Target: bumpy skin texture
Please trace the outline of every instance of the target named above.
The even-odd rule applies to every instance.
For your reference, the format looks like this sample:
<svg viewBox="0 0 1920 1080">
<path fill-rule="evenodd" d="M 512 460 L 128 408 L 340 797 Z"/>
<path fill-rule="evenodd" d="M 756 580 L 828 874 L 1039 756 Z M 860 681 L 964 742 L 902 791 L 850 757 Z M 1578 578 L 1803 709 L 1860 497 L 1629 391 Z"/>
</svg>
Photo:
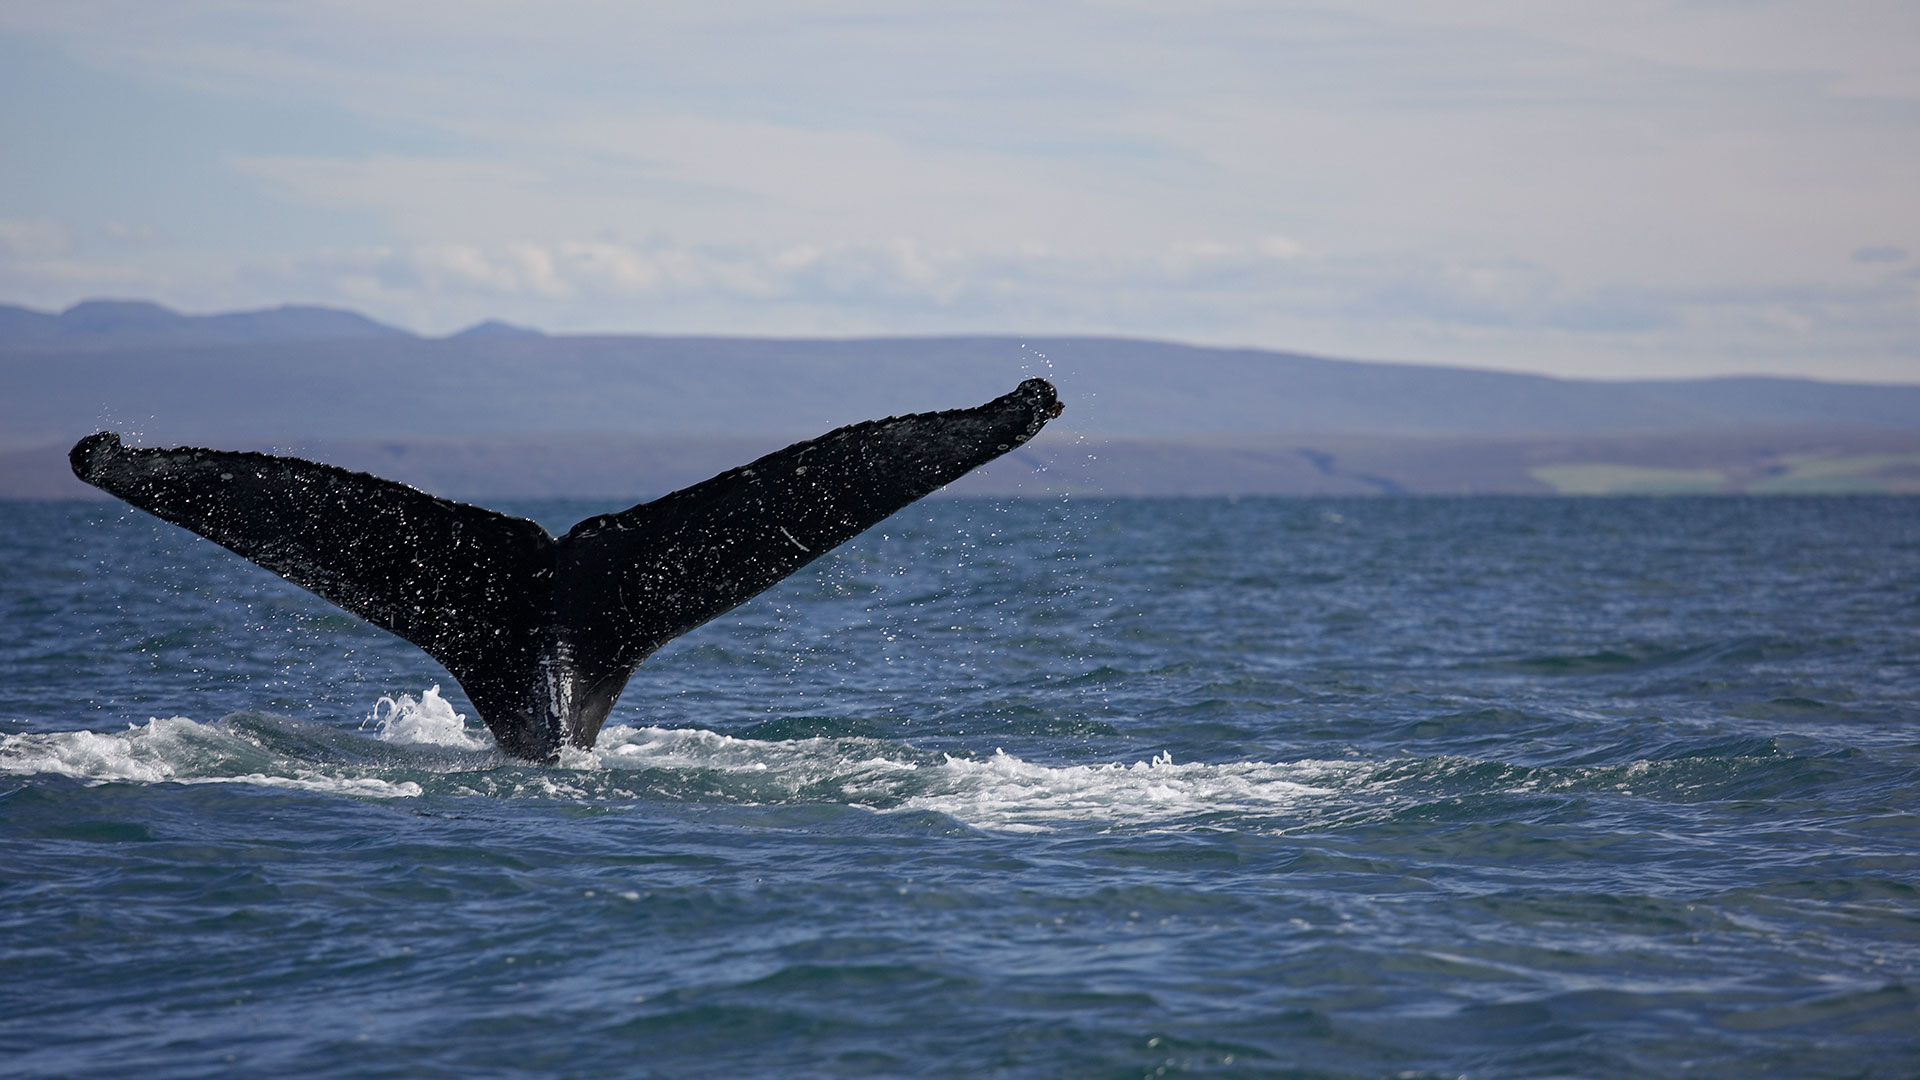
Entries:
<svg viewBox="0 0 1920 1080">
<path fill-rule="evenodd" d="M 1032 438 L 1062 408 L 1050 383 L 1030 378 L 1011 393 L 977 408 L 896 417 L 844 427 L 648 503 L 580 522 L 558 540 L 531 521 L 432 496 L 400 483 L 296 458 L 190 448 L 130 450 L 111 432 L 88 436 L 69 456 L 78 478 L 205 537 L 424 649 L 460 683 L 506 753 L 534 760 L 550 760 L 564 743 L 589 748 L 636 666 L 661 645 L 738 605 L 894 512 Z"/>
</svg>

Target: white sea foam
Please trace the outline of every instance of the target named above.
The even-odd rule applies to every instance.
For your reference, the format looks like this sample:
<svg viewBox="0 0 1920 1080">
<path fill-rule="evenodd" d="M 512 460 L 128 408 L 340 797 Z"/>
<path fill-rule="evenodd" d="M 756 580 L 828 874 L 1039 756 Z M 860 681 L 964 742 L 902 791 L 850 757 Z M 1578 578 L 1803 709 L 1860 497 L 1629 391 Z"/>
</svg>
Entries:
<svg viewBox="0 0 1920 1080">
<path fill-rule="evenodd" d="M 1343 767 L 1312 763 L 1281 764 L 1257 762 L 1221 764 L 1175 763 L 1169 754 L 1129 764 L 1044 766 L 999 751 L 984 761 L 949 757 L 940 768 L 942 789 L 909 799 L 905 807 L 937 811 L 977 826 L 1017 830 L 1040 830 L 1062 823 L 1092 821 L 1134 826 L 1191 822 L 1216 814 L 1273 814 L 1334 792 L 1309 781 L 1324 780 Z"/>
<path fill-rule="evenodd" d="M 465 714 L 459 713 L 441 696 L 439 684 L 434 684 L 418 698 L 406 694 L 380 697 L 368 720 L 377 725 L 377 737 L 384 741 L 400 744 L 442 746 L 468 750 L 483 750 L 493 745 L 492 740 L 483 734 L 477 736 L 467 731 Z"/>
<path fill-rule="evenodd" d="M 381 798 L 420 796 L 426 787 L 444 794 L 499 798 L 587 800 L 688 799 L 747 804 L 839 802 L 883 812 L 931 810 L 979 828 L 1007 831 L 1047 830 L 1075 824 L 1178 829 L 1226 816 L 1292 819 L 1346 788 L 1367 762 L 1177 763 L 1168 755 L 1127 763 L 1045 765 L 999 751 L 982 759 L 927 753 L 902 743 L 874 738 L 816 737 L 774 741 L 740 738 L 702 729 L 609 726 L 593 750 L 564 749 L 556 769 L 443 752 L 490 750 L 491 738 L 472 732 L 435 686 L 420 694 L 382 697 L 369 718 L 379 742 L 421 749 L 372 762 L 352 747 L 353 733 L 324 728 L 320 742 L 347 740 L 337 761 L 318 760 L 311 726 L 291 721 L 234 718 L 208 725 L 184 717 L 156 718 L 115 733 L 81 731 L 0 736 L 0 774 L 59 774 L 100 783 L 248 784 Z M 309 733 L 282 743 L 279 724 Z"/>
<path fill-rule="evenodd" d="M 421 785 L 410 781 L 391 781 L 375 777 L 347 777 L 327 776 L 313 770 L 299 770 L 300 776 L 280 776 L 257 773 L 233 776 L 182 779 L 176 782 L 199 784 L 234 783 L 383 798 L 410 798 L 422 795 Z"/>
<path fill-rule="evenodd" d="M 911 772 L 920 767 L 914 761 L 901 759 L 913 751 L 901 745 L 870 739 L 816 737 L 776 741 L 742 739 L 703 729 L 632 728 L 615 726 L 604 729 L 595 750 L 576 760 L 582 765 L 615 768 L 667 768 L 715 770 L 742 774 L 789 775 L 810 781 L 834 777 Z"/>
<path fill-rule="evenodd" d="M 85 731 L 0 736 L 0 775 L 54 774 L 101 783 L 117 782 L 202 784 L 239 783 L 387 798 L 418 796 L 422 791 L 417 783 L 360 775 L 336 775 L 319 765 L 288 762 L 285 769 L 238 771 L 249 766 L 273 765 L 258 748 L 218 725 L 205 725 L 185 717 L 156 718 L 114 734 Z"/>
<path fill-rule="evenodd" d="M 900 746 L 875 740 L 814 738 L 775 742 L 740 739 L 705 730 L 611 727 L 593 752 L 562 761 L 577 768 L 702 770 L 740 779 L 743 791 L 756 790 L 765 796 L 800 795 L 825 783 L 854 805 L 940 812 L 977 827 L 1011 831 L 1043 830 L 1074 821 L 1133 826 L 1186 824 L 1215 814 L 1276 814 L 1334 793 L 1330 786 L 1364 768 L 1360 763 L 1175 763 L 1168 754 L 1135 763 L 1053 766 L 1032 763 L 1000 750 L 984 760 L 943 755 L 914 761 Z"/>
<path fill-rule="evenodd" d="M 188 745 L 206 734 L 204 726 L 184 717 L 153 718 L 143 725 L 130 725 L 125 732 L 105 733 L 86 731 L 0 736 L 0 772 L 17 775 L 43 773 L 100 781 L 115 780 L 158 782 L 176 779 Z"/>
</svg>

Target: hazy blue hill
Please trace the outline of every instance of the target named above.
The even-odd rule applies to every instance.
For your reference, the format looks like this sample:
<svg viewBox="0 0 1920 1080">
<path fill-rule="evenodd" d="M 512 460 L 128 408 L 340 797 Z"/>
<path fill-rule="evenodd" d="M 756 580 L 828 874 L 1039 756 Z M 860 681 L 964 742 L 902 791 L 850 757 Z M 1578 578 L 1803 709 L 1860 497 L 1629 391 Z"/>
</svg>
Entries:
<svg viewBox="0 0 1920 1080">
<path fill-rule="evenodd" d="M 979 403 L 1035 373 L 1055 380 L 1068 406 L 1061 428 L 1104 437 L 1169 438 L 1289 432 L 1362 433 L 1389 436 L 1493 436 L 1675 431 L 1709 427 L 1858 424 L 1920 429 L 1920 387 L 1845 385 L 1784 378 L 1620 383 L 1398 364 L 1378 364 L 1117 339 L 965 338 L 826 340 L 498 335 L 424 339 L 387 334 L 353 339 L 168 343 L 74 350 L 31 338 L 0 347 L 0 372 L 11 392 L 0 400 L 0 445 L 38 445 L 121 422 L 158 441 L 406 436 L 450 437 L 551 432 L 802 436 L 871 416 Z"/>
<path fill-rule="evenodd" d="M 0 344 L 27 341 L 40 341 L 57 336 L 60 332 L 58 316 L 15 305 L 0 304 Z"/>
<path fill-rule="evenodd" d="M 199 316 L 186 315 L 144 300 L 90 300 L 79 303 L 56 315 L 10 305 L 0 306 L 0 347 L 23 344 L 91 350 L 198 344 L 254 343 L 412 337 L 409 333 L 346 310 L 308 305 L 286 305 L 262 310 Z"/>
<path fill-rule="evenodd" d="M 318 306 L 285 305 L 271 309 L 200 317 L 206 327 L 225 341 L 275 342 L 364 339 L 369 338 L 412 338 L 409 332 L 371 320 L 355 312 Z"/>
<path fill-rule="evenodd" d="M 1915 428 L 1915 398 L 1920 395 L 1920 387 L 1816 382 L 1812 380 L 1757 377 L 1727 377 L 1701 380 L 1646 381 L 1617 384 L 1648 399 L 1658 401 L 1700 418 L 1702 424 L 1741 424 L 1754 422 L 1755 417 L 1775 417 L 1793 422 L 1827 424 L 1867 424 Z"/>
<path fill-rule="evenodd" d="M 1052 469 L 1104 447 L 1110 464 L 1085 474 L 1086 490 L 1305 491 L 1613 491 L 1649 488 L 1910 490 L 1920 479 L 1920 386 L 1873 386 L 1772 378 L 1607 382 L 1110 338 L 950 337 L 829 340 L 642 336 L 550 336 L 489 322 L 449 338 L 417 338 L 348 312 L 298 307 L 194 318 L 141 302 L 88 302 L 58 316 L 0 307 L 0 452 L 33 452 L 11 464 L 14 491 L 43 490 L 23 480 L 87 432 L 111 427 L 144 444 L 276 447 L 303 453 L 330 446 L 385 467 L 367 446 L 409 447 L 437 463 L 420 476 L 499 484 L 504 491 L 548 490 L 569 472 L 562 454 L 608 455 L 610 476 L 633 475 L 631 454 L 693 453 L 693 446 L 772 448 L 843 424 L 895 413 L 977 405 L 1035 374 L 1054 380 L 1068 409 L 1046 435 Z"/>
<path fill-rule="evenodd" d="M 158 336 L 184 337 L 197 336 L 198 329 L 190 318 L 151 302 L 116 300 L 91 300 L 76 304 L 57 316 L 56 323 L 60 337 L 102 339 L 118 341 L 151 340 Z"/>
<path fill-rule="evenodd" d="M 449 336 L 453 339 L 466 339 L 496 337 L 545 337 L 544 333 L 536 329 L 523 327 L 497 320 L 490 319 L 470 326 Z"/>
</svg>

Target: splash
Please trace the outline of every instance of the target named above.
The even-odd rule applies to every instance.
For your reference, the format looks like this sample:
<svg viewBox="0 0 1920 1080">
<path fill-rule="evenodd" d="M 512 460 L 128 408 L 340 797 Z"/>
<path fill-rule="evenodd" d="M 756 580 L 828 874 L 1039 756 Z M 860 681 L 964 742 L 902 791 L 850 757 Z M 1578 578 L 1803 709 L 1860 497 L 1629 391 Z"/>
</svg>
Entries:
<svg viewBox="0 0 1920 1080">
<path fill-rule="evenodd" d="M 367 722 L 377 725 L 377 737 L 386 742 L 408 745 L 440 746 L 466 750 L 485 750 L 493 745 L 490 737 L 468 733 L 465 715 L 457 712 L 441 695 L 439 684 L 434 684 L 417 699 L 404 693 L 396 697 L 382 696 L 376 704 Z"/>
</svg>

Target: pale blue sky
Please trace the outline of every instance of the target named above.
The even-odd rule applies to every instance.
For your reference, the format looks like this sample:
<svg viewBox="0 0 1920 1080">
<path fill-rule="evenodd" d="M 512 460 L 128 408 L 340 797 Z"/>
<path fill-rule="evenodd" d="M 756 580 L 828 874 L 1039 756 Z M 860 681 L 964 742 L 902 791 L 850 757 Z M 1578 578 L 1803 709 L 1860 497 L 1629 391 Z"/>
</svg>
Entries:
<svg viewBox="0 0 1920 1080">
<path fill-rule="evenodd" d="M 1540 2 L 1533 0 L 1266 2 L 680 4 L 189 0 L 0 5 L 0 299 L 50 309 L 95 296 L 148 297 L 191 312 L 302 302 L 337 304 L 432 334 L 493 316 L 556 330 L 789 334 L 996 332 L 1117 334 L 1603 377 L 1757 372 L 1920 382 L 1920 4 L 1900 2 Z"/>
</svg>

